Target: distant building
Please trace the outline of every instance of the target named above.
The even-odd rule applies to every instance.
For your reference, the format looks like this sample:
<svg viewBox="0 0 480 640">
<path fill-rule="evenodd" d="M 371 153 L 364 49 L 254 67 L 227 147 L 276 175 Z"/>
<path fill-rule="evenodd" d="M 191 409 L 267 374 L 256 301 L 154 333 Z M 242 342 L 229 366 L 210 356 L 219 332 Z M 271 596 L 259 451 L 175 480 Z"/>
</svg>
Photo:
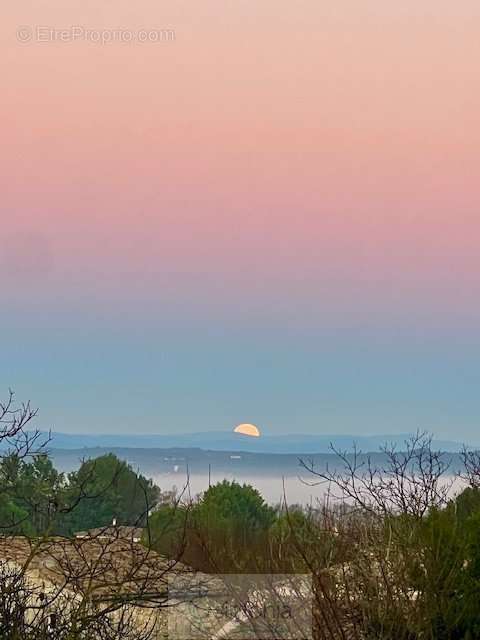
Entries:
<svg viewBox="0 0 480 640">
<path fill-rule="evenodd" d="M 77 539 L 122 540 L 137 543 L 141 542 L 143 533 L 143 529 L 139 527 L 117 525 L 115 518 L 112 524 L 104 527 L 95 528 L 90 530 L 75 532 L 75 538 Z"/>
</svg>

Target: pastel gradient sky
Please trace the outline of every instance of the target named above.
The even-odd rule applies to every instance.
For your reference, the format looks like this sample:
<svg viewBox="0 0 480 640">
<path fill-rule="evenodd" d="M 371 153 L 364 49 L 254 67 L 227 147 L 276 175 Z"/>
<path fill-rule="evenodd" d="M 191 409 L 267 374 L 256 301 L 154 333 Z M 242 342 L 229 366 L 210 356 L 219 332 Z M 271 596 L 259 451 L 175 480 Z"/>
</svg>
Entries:
<svg viewBox="0 0 480 640">
<path fill-rule="evenodd" d="M 480 5 L 478 0 L 403 0 L 255 1 L 193 0 L 15 0 L 0 9 L 2 99 L 0 105 L 2 129 L 0 187 L 1 390 L 12 386 L 20 399 L 30 398 L 41 409 L 41 426 L 72 432 L 163 432 L 229 429 L 239 422 L 255 422 L 270 433 L 394 433 L 426 428 L 441 436 L 480 443 L 480 277 Z M 92 42 L 18 42 L 16 29 L 39 25 L 60 29 L 80 25 L 92 30 L 173 29 L 174 42 L 97 44 Z"/>
</svg>

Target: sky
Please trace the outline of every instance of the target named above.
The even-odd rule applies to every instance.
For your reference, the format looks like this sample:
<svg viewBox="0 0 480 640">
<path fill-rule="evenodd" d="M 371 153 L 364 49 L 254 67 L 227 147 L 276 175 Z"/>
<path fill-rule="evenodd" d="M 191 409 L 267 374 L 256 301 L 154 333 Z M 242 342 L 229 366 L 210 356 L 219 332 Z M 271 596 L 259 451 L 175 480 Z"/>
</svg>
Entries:
<svg viewBox="0 0 480 640">
<path fill-rule="evenodd" d="M 231 429 L 240 422 L 253 422 L 269 433 L 328 433 L 385 434 L 427 429 L 440 436 L 479 444 L 480 271 L 480 5 L 477 0 L 333 1 L 174 0 L 17 0 L 0 7 L 0 56 L 2 144 L 0 150 L 0 394 L 13 387 L 19 400 L 29 399 L 40 409 L 39 426 L 65 432 L 165 433 Z"/>
</svg>

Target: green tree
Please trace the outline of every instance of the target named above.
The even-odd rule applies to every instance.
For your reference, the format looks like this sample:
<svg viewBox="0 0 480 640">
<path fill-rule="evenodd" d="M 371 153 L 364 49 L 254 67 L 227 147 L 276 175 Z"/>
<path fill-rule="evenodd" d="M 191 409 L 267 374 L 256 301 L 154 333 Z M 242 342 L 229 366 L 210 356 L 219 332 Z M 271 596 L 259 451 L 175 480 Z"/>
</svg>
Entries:
<svg viewBox="0 0 480 640">
<path fill-rule="evenodd" d="M 40 535 L 55 527 L 58 504 L 65 485 L 65 476 L 56 470 L 47 455 L 39 453 L 33 456 L 31 460 L 27 461 L 14 454 L 8 455 L 1 461 L 0 470 L 3 502 L 2 521 L 8 522 L 10 513 L 10 521 L 18 524 L 11 529 L 12 532 Z"/>
<path fill-rule="evenodd" d="M 125 462 L 120 460 L 113 454 L 107 454 L 98 458 L 84 461 L 78 470 L 68 475 L 68 488 L 65 494 L 65 502 L 69 511 L 63 521 L 63 531 L 70 534 L 76 531 L 110 525 L 115 518 L 118 525 L 144 526 L 149 510 L 156 505 L 160 495 L 160 490 L 152 481 L 137 473 Z"/>
<path fill-rule="evenodd" d="M 263 569 L 268 547 L 268 532 L 276 517 L 275 510 L 266 503 L 260 493 L 250 485 L 224 480 L 208 489 L 194 510 L 192 516 L 197 537 L 205 553 L 210 568 L 216 571 L 252 572 Z"/>
<path fill-rule="evenodd" d="M 191 534 L 192 530 L 190 516 L 190 511 L 185 507 L 178 505 L 162 505 L 150 516 L 148 528 L 144 533 L 143 542 L 145 545 L 150 546 L 160 553 L 170 558 L 181 558 L 187 562 L 186 553 L 187 546 L 189 547 L 190 557 L 188 558 L 189 564 L 192 564 L 192 546 L 194 539 Z"/>
<path fill-rule="evenodd" d="M 249 485 L 224 481 L 209 488 L 197 502 L 187 507 L 163 507 L 153 514 L 150 523 L 152 547 L 170 557 L 181 557 L 183 561 L 200 570 L 214 572 L 256 572 L 268 557 L 268 532 L 276 517 L 276 511 L 266 504 L 260 493 Z"/>
<path fill-rule="evenodd" d="M 308 572 L 316 571 L 334 562 L 335 544 L 335 536 L 331 530 L 322 530 L 317 521 L 315 511 L 297 506 L 291 508 L 279 510 L 277 517 L 269 532 L 269 540 L 272 570 L 283 573 Z"/>
<path fill-rule="evenodd" d="M 449 502 L 445 508 L 434 508 L 420 522 L 407 522 L 404 537 L 405 543 L 402 553 L 410 587 L 417 595 L 416 603 L 419 610 L 423 611 L 422 626 L 418 631 L 425 637 L 437 640 L 461 640 L 480 637 L 480 493 L 478 489 L 469 487 Z"/>
</svg>

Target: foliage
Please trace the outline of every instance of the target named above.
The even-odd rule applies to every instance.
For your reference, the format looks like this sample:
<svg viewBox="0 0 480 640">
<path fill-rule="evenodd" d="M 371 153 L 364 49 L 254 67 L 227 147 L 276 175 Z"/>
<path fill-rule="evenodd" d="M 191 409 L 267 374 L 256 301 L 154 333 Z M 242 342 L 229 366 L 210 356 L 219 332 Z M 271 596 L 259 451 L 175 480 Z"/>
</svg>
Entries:
<svg viewBox="0 0 480 640">
<path fill-rule="evenodd" d="M 0 477 L 3 490 L 2 499 L 4 506 L 1 519 L 2 527 L 7 527 L 7 531 L 19 533 L 34 534 L 39 534 L 46 530 L 56 517 L 56 511 L 60 497 L 65 485 L 65 476 L 57 471 L 46 454 L 42 453 L 33 455 L 31 460 L 25 459 L 14 453 L 3 458 L 0 465 Z"/>
<path fill-rule="evenodd" d="M 209 488 L 194 504 L 186 506 L 178 505 L 167 507 L 162 507 L 152 515 L 150 522 L 151 540 L 152 547 L 170 557 L 176 557 L 180 552 L 182 560 L 203 571 L 224 572 L 256 571 L 261 558 L 265 556 L 268 546 L 268 531 L 276 517 L 274 509 L 266 504 L 260 493 L 249 485 L 225 481 Z"/>
<path fill-rule="evenodd" d="M 78 470 L 65 476 L 57 471 L 48 456 L 42 453 L 23 460 L 16 454 L 7 455 L 0 462 L 0 482 L 2 489 L 0 496 L 0 526 L 4 532 L 37 535 L 48 533 L 70 535 L 77 531 L 109 525 L 115 517 L 118 524 L 143 526 L 148 512 L 158 501 L 160 491 L 152 481 L 133 471 L 129 465 L 112 454 L 108 454 L 97 459 L 84 461 Z"/>
<path fill-rule="evenodd" d="M 309 573 L 314 581 L 313 603 L 315 640 L 346 638 L 354 640 L 470 640 L 480 637 L 480 453 L 464 451 L 465 489 L 452 499 L 449 493 L 448 463 L 441 453 L 431 450 L 431 441 L 418 433 L 402 451 L 384 447 L 385 467 L 376 467 L 370 459 L 364 464 L 357 455 L 338 454 L 346 469 L 317 472 L 310 464 L 303 467 L 336 488 L 346 501 L 336 510 L 329 504 L 316 510 L 285 506 L 272 508 L 252 486 L 226 481 L 216 484 L 192 502 L 160 503 L 162 497 L 157 486 L 111 454 L 83 461 L 78 470 L 65 476 L 57 471 L 41 447 L 33 446 L 36 438 L 24 429 L 35 414 L 27 404 L 15 410 L 11 400 L 0 407 L 0 440 L 10 445 L 0 457 L 0 526 L 3 534 L 25 534 L 35 548 L 38 539 L 57 534 L 70 536 L 76 531 L 108 526 L 115 517 L 118 524 L 145 526 L 144 544 L 175 560 L 180 559 L 197 570 L 218 573 Z M 42 605 L 36 608 L 39 617 L 35 625 L 25 626 L 34 594 L 23 581 L 24 575 L 5 562 L 0 575 L 0 635 L 6 639 L 52 637 L 48 628 L 51 611 Z M 70 639 L 73 617 L 60 608 L 55 614 L 63 629 L 56 640 Z M 89 616 L 92 626 L 82 628 L 75 638 L 93 637 L 102 624 L 102 615 Z"/>
<path fill-rule="evenodd" d="M 115 518 L 117 525 L 144 526 L 149 510 L 155 506 L 160 496 L 160 490 L 152 481 L 137 473 L 125 462 L 120 460 L 113 454 L 107 454 L 96 459 L 83 461 L 79 469 L 68 475 L 68 481 L 63 498 L 69 512 L 63 519 L 62 525 L 64 532 L 69 533 L 109 525 Z"/>
<path fill-rule="evenodd" d="M 351 528 L 338 527 L 337 543 L 349 540 L 353 553 L 336 555 L 341 559 L 333 569 L 334 585 L 331 591 L 317 600 L 318 609 L 337 629 L 340 637 L 347 626 L 356 638 L 392 640 L 466 640 L 480 637 L 480 458 L 476 452 L 465 452 L 465 478 L 470 485 L 455 498 L 448 497 L 453 475 L 449 470 L 449 460 L 440 452 L 432 450 L 430 436 L 417 433 L 400 452 L 386 445 L 383 451 L 384 466 L 375 466 L 371 460 L 361 462 L 355 451 L 352 457 L 339 452 L 339 460 L 344 465 L 343 470 L 317 471 L 311 466 L 305 465 L 314 475 L 329 483 L 351 505 L 354 515 Z"/>
<path fill-rule="evenodd" d="M 107 640 L 150 640 L 156 617 L 137 617 L 140 605 L 148 602 L 152 607 L 163 607 L 165 600 L 163 573 L 167 568 L 133 540 L 111 536 L 91 536 L 70 539 L 57 535 L 61 533 L 71 534 L 79 525 L 103 527 L 111 522 L 112 515 L 118 515 L 120 524 L 143 523 L 148 516 L 146 510 L 154 504 L 159 494 L 158 488 L 113 456 L 83 463 L 78 471 L 66 477 L 57 471 L 45 452 L 46 440 L 40 432 L 29 428 L 36 413 L 28 404 L 16 405 L 11 391 L 7 401 L 0 404 L 0 523 L 2 550 L 0 561 L 0 638 L 8 640 L 85 640 L 92 638 Z M 85 502 L 91 507 L 82 511 Z"/>
</svg>

